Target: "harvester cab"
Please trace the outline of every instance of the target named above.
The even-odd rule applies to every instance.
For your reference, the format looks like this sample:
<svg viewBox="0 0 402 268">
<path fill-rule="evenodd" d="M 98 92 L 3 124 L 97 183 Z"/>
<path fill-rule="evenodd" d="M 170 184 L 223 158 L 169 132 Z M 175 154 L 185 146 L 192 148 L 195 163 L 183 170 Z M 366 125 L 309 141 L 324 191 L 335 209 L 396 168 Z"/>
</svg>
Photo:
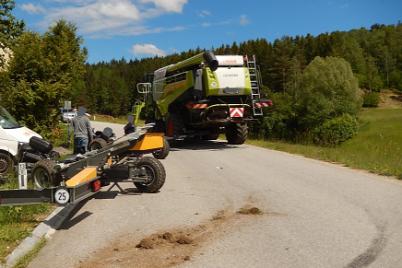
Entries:
<svg viewBox="0 0 402 268">
<path fill-rule="evenodd" d="M 212 140 L 217 139 L 220 133 L 225 133 L 229 144 L 242 144 L 246 140 L 248 131 L 247 122 L 263 114 L 262 108 L 272 105 L 272 101 L 261 99 L 260 88 L 262 83 L 255 57 L 249 58 L 245 56 L 233 55 L 216 56 L 210 52 L 204 52 L 183 61 L 160 68 L 154 72 L 152 83 L 141 83 L 137 85 L 137 91 L 143 95 L 143 106 L 137 105 L 141 109 L 145 107 L 146 122 L 155 122 L 155 131 L 162 132 L 170 139 L 192 138 L 196 137 L 205 140 Z M 137 116 L 141 111 L 135 109 Z"/>
</svg>

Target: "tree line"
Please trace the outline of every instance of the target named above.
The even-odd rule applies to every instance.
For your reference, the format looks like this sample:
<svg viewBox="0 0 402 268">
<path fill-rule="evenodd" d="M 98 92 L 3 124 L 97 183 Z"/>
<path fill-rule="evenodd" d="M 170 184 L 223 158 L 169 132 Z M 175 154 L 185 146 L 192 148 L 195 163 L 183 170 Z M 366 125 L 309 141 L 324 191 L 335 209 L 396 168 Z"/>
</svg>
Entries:
<svg viewBox="0 0 402 268">
<path fill-rule="evenodd" d="M 286 36 L 270 42 L 263 38 L 229 45 L 225 45 L 210 49 L 217 54 L 227 54 L 256 55 L 261 71 L 262 79 L 266 89 L 275 92 L 284 92 L 289 91 L 298 86 L 300 74 L 315 57 L 337 57 L 345 59 L 351 66 L 353 73 L 358 78 L 359 87 L 368 91 L 378 91 L 383 88 L 390 88 L 402 90 L 402 23 L 394 25 L 383 25 L 375 24 L 369 29 L 362 28 L 345 32 L 339 31 L 321 34 L 317 36 L 310 35 L 290 37 Z M 127 114 L 138 97 L 135 91 L 136 83 L 144 81 L 144 75 L 166 65 L 180 61 L 201 52 L 200 48 L 167 56 L 129 60 L 123 59 L 86 65 L 86 71 L 83 88 L 78 92 L 74 100 L 78 103 L 88 106 L 94 112 L 115 115 Z"/>
</svg>

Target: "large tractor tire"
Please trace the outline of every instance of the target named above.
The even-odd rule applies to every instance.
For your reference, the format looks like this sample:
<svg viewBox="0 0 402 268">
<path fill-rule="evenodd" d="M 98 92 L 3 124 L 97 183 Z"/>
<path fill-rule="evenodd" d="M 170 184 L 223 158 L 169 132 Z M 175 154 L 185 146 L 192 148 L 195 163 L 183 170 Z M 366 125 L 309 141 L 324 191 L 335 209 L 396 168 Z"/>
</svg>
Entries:
<svg viewBox="0 0 402 268">
<path fill-rule="evenodd" d="M 165 137 L 163 140 L 163 148 L 159 150 L 155 151 L 152 153 L 155 158 L 160 159 L 165 159 L 168 155 L 170 151 L 170 146 Z"/>
<path fill-rule="evenodd" d="M 6 175 L 6 174 L 10 172 L 13 166 L 14 161 L 13 161 L 12 157 L 8 154 L 4 152 L 0 152 L 0 176 Z"/>
<path fill-rule="evenodd" d="M 230 124 L 226 126 L 225 131 L 226 129 L 226 138 L 229 144 L 242 144 L 246 141 L 248 134 L 248 129 L 247 124 L 243 123 L 230 123 Z"/>
<path fill-rule="evenodd" d="M 60 183 L 57 173 L 55 169 L 55 162 L 52 160 L 47 159 L 43 159 L 35 163 L 32 170 L 31 176 L 34 182 L 35 186 L 39 189 L 47 188 L 51 187 L 56 186 Z"/>
<path fill-rule="evenodd" d="M 105 147 L 107 144 L 107 143 L 104 139 L 100 138 L 96 138 L 90 143 L 89 148 L 90 151 L 95 150 L 101 149 Z"/>
<path fill-rule="evenodd" d="M 137 167 L 141 169 L 142 175 L 147 177 L 148 182 L 144 183 L 134 182 L 135 185 L 139 191 L 149 193 L 154 193 L 158 192 L 165 182 L 166 174 L 164 167 L 159 160 L 152 157 L 144 157 L 137 162 Z"/>
</svg>

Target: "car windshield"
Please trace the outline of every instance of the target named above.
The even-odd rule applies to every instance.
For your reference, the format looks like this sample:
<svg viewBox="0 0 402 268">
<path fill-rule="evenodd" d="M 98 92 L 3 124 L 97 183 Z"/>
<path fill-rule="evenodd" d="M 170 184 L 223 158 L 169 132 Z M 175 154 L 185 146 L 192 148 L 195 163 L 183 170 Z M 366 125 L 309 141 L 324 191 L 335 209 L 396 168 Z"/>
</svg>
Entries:
<svg viewBox="0 0 402 268">
<path fill-rule="evenodd" d="M 20 126 L 14 118 L 10 115 L 6 109 L 0 106 L 0 126 L 4 129 L 8 129 L 19 128 Z"/>
</svg>

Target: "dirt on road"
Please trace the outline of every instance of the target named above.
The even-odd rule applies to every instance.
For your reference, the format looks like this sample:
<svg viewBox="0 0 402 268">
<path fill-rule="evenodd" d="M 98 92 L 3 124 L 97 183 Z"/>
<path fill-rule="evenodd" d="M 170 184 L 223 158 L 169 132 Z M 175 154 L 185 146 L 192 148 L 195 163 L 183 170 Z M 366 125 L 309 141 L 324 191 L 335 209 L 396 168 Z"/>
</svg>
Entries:
<svg viewBox="0 0 402 268">
<path fill-rule="evenodd" d="M 240 225 L 253 220 L 253 217 L 260 216 L 264 214 L 262 210 L 255 206 L 246 205 L 235 212 L 228 209 L 218 211 L 211 219 L 206 222 L 196 226 L 178 229 L 161 231 L 150 235 L 139 241 L 132 240 L 126 237 L 122 237 L 111 243 L 106 247 L 96 252 L 96 256 L 83 262 L 77 267 L 82 268 L 107 267 L 131 267 L 158 268 L 175 266 L 184 262 L 190 261 L 194 254 L 203 254 L 200 250 L 204 245 L 211 241 L 216 239 Z"/>
</svg>

